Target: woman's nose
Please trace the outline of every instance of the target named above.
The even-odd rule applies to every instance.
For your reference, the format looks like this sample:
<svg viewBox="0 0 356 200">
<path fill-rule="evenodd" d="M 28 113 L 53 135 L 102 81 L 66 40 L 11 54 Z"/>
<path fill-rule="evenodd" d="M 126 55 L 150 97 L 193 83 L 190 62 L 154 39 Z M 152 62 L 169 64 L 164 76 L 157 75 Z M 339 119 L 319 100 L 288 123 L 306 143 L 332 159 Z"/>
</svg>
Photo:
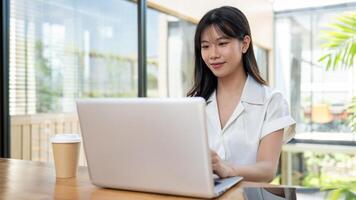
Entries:
<svg viewBox="0 0 356 200">
<path fill-rule="evenodd" d="M 220 57 L 220 54 L 218 48 L 216 46 L 212 46 L 212 48 L 210 50 L 210 56 L 209 54 L 210 58 L 211 59 L 215 59 Z"/>
</svg>

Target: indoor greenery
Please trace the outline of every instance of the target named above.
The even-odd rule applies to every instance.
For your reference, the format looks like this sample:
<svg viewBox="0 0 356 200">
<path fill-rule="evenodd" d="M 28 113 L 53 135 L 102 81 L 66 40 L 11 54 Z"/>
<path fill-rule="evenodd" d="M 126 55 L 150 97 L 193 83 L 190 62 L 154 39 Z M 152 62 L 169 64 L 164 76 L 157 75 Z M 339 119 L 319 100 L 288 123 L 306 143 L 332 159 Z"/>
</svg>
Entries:
<svg viewBox="0 0 356 200">
<path fill-rule="evenodd" d="M 323 42 L 321 46 L 326 52 L 325 54 L 320 57 L 319 61 L 325 64 L 327 70 L 333 70 L 342 68 L 344 69 L 353 68 L 354 64 L 356 52 L 356 12 L 351 12 L 342 15 L 336 18 L 334 22 L 329 25 L 329 29 L 322 32 L 322 36 Z M 353 97 L 352 102 L 348 109 L 348 111 L 350 114 L 348 119 L 352 132 L 356 132 L 356 97 Z"/>
</svg>

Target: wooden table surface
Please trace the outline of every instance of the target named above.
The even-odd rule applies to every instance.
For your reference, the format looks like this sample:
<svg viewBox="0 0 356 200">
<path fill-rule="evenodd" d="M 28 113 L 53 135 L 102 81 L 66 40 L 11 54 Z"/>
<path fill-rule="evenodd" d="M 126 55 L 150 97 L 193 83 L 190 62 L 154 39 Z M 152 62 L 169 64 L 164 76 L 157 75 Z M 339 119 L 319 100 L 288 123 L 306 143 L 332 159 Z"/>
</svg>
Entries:
<svg viewBox="0 0 356 200">
<path fill-rule="evenodd" d="M 60 179 L 56 179 L 55 176 L 54 166 L 39 162 L 0 158 L 0 199 L 34 199 L 38 200 L 43 199 L 98 199 L 102 200 L 115 199 L 142 199 L 146 200 L 173 199 L 197 199 L 178 196 L 163 195 L 157 194 L 138 192 L 106 189 L 97 187 L 90 183 L 87 167 L 80 167 L 76 178 Z M 243 181 L 221 196 L 219 199 L 229 199 L 233 200 L 244 199 L 243 196 L 242 188 L 245 187 L 272 186 L 270 184 L 249 182 Z"/>
</svg>

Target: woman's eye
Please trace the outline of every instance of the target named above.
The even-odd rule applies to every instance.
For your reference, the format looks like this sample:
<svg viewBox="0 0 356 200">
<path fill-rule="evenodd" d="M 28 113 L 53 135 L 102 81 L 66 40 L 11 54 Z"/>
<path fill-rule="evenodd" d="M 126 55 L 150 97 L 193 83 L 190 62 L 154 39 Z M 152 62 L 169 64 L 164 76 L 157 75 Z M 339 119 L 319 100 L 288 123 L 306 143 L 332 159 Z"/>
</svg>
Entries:
<svg viewBox="0 0 356 200">
<path fill-rule="evenodd" d="M 202 49 L 206 49 L 210 46 L 206 45 L 202 45 L 201 47 Z"/>
<path fill-rule="evenodd" d="M 228 44 L 228 42 L 223 42 L 219 43 L 219 46 L 224 46 Z"/>
</svg>

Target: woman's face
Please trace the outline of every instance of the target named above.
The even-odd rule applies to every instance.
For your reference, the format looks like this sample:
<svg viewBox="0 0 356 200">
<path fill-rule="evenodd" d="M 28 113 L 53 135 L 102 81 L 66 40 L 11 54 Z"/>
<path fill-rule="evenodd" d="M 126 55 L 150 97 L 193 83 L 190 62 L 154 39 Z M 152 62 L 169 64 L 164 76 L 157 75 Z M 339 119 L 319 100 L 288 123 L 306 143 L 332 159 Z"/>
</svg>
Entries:
<svg viewBox="0 0 356 200">
<path fill-rule="evenodd" d="M 243 70 L 242 59 L 242 53 L 247 51 L 243 47 L 242 42 L 235 38 L 230 38 L 223 34 L 219 31 L 212 25 L 204 30 L 202 33 L 201 42 L 201 55 L 204 61 L 209 68 L 213 73 L 213 74 L 219 78 L 222 78 L 231 74 L 238 71 L 242 68 Z"/>
</svg>

